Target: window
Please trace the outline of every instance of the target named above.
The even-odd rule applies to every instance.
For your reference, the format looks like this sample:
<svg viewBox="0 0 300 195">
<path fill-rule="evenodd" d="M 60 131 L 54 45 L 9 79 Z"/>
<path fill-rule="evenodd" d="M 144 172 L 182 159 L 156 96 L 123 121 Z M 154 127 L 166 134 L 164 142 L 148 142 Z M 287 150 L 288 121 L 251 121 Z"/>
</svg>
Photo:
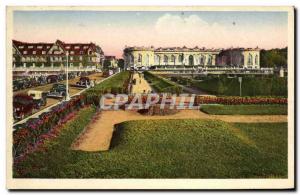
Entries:
<svg viewBox="0 0 300 195">
<path fill-rule="evenodd" d="M 42 46 L 37 46 L 37 49 L 42 49 L 44 47 Z"/>
<path fill-rule="evenodd" d="M 23 54 L 27 54 L 27 51 L 23 51 Z"/>
<path fill-rule="evenodd" d="M 80 55 L 79 60 L 82 61 L 82 56 L 81 57 Z"/>
<path fill-rule="evenodd" d="M 32 49 L 34 47 L 32 46 L 28 46 L 28 48 Z"/>
<path fill-rule="evenodd" d="M 81 56 L 83 53 L 83 51 L 80 51 Z"/>
<path fill-rule="evenodd" d="M 252 60 L 253 62 L 252 56 L 253 55 L 249 54 L 248 59 L 248 65 L 252 65 Z"/>
<path fill-rule="evenodd" d="M 171 62 L 175 62 L 175 56 L 173 54 L 171 57 Z"/>
<path fill-rule="evenodd" d="M 23 45 L 18 47 L 19 49 L 23 49 L 25 47 Z"/>
<path fill-rule="evenodd" d="M 142 62 L 142 55 L 140 53 L 138 56 L 138 62 Z"/>
<path fill-rule="evenodd" d="M 202 55 L 201 54 L 200 58 L 199 62 L 200 60 L 200 65 L 204 65 L 204 56 Z"/>
<path fill-rule="evenodd" d="M 36 54 L 36 51 L 33 51 L 33 54 Z"/>
<path fill-rule="evenodd" d="M 134 56 L 131 54 L 130 53 L 129 58 L 130 63 L 133 63 L 134 61 Z"/>
<path fill-rule="evenodd" d="M 81 48 L 78 46 L 73 47 L 76 49 L 77 49 Z"/>
<path fill-rule="evenodd" d="M 71 51 L 70 54 L 74 54 L 74 51 Z"/>
<path fill-rule="evenodd" d="M 166 55 L 164 55 L 164 62 L 167 63 L 168 61 L 168 56 Z"/>
<path fill-rule="evenodd" d="M 159 55 L 155 55 L 155 62 L 156 64 L 160 64 L 160 56 Z"/>
<path fill-rule="evenodd" d="M 42 54 L 46 54 L 46 51 L 42 51 Z"/>
<path fill-rule="evenodd" d="M 255 65 L 258 65 L 258 55 L 256 55 L 255 58 Z"/>
<path fill-rule="evenodd" d="M 184 55 L 182 54 L 180 54 L 178 58 L 180 59 L 178 59 L 180 63 L 182 63 L 184 59 Z"/>
<path fill-rule="evenodd" d="M 212 57 L 213 56 L 209 55 L 207 60 L 207 64 L 210 65 L 212 65 Z"/>
<path fill-rule="evenodd" d="M 73 60 L 73 56 L 70 56 L 70 60 L 72 61 Z"/>
</svg>

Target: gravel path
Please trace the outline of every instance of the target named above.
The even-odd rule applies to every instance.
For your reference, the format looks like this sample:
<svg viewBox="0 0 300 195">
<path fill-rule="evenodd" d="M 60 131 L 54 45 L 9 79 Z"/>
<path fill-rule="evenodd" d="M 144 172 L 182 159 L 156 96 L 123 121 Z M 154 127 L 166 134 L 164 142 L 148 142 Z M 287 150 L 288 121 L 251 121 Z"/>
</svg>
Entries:
<svg viewBox="0 0 300 195">
<path fill-rule="evenodd" d="M 136 80 L 136 84 L 132 86 L 132 90 L 131 93 L 136 94 L 146 93 L 150 93 L 152 90 L 152 89 L 148 82 L 144 79 L 144 75 L 141 73 L 134 73 L 133 78 L 134 79 Z"/>
</svg>

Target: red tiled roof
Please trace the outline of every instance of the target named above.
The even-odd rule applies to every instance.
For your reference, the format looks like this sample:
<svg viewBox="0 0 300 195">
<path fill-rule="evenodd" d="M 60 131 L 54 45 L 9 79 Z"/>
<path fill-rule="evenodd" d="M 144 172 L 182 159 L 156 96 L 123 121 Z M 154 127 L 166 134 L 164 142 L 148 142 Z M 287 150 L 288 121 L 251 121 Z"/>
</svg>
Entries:
<svg viewBox="0 0 300 195">
<path fill-rule="evenodd" d="M 103 53 L 100 47 L 95 45 L 94 43 L 66 43 L 59 40 L 58 40 L 54 43 L 30 43 L 13 40 L 13 45 L 19 50 L 22 55 L 45 55 L 41 52 L 44 51 L 48 53 L 51 47 L 55 44 L 59 45 L 64 51 L 68 51 L 70 55 L 87 55 L 89 50 L 103 54 Z M 24 51 L 28 53 L 24 54 Z"/>
</svg>

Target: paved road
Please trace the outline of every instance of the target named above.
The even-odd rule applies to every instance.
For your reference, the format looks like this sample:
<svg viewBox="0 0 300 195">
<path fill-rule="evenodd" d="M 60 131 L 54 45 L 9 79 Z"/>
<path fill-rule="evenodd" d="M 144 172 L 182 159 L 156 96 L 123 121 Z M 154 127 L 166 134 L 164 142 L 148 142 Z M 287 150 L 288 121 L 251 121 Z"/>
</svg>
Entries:
<svg viewBox="0 0 300 195">
<path fill-rule="evenodd" d="M 30 118 L 33 118 L 48 110 L 52 107 L 64 100 L 62 99 L 47 98 L 47 103 L 46 105 L 41 107 L 37 110 L 33 110 L 35 111 L 29 116 L 27 118 L 20 121 L 16 121 L 15 120 L 14 125 L 23 123 Z M 22 93 L 28 94 L 26 93 L 30 90 L 48 91 L 52 88 L 53 84 L 47 84 L 47 85 L 35 87 L 34 88 L 26 89 L 19 91 L 17 91 L 13 93 L 14 95 Z M 92 81 L 96 80 L 96 84 L 105 78 L 102 75 L 102 73 L 96 73 L 88 76 Z M 81 88 L 73 87 L 69 86 L 69 92 L 71 97 L 75 95 L 80 94 L 83 90 L 83 88 Z M 77 81 L 79 81 L 80 77 L 76 77 L 78 78 L 70 79 L 69 81 L 69 85 L 76 84 Z M 62 83 L 64 84 L 67 82 L 65 81 L 61 81 L 58 83 Z"/>
</svg>

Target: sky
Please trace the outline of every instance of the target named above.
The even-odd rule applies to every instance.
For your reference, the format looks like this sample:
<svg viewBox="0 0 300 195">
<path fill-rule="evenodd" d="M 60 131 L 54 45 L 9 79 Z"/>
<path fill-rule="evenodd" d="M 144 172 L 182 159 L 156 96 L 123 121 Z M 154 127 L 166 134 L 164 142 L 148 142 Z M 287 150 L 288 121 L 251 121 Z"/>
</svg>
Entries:
<svg viewBox="0 0 300 195">
<path fill-rule="evenodd" d="M 14 27 L 13 38 L 20 41 L 33 42 L 54 42 L 58 39 L 65 42 L 72 42 L 76 43 L 93 42 L 99 45 L 103 50 L 106 55 L 114 55 L 122 58 L 123 50 L 126 46 L 183 47 L 181 46 L 191 47 L 221 48 L 236 47 L 257 47 L 266 49 L 286 47 L 288 44 L 287 12 L 250 12 L 194 11 L 190 12 L 170 11 L 14 11 Z"/>
</svg>

